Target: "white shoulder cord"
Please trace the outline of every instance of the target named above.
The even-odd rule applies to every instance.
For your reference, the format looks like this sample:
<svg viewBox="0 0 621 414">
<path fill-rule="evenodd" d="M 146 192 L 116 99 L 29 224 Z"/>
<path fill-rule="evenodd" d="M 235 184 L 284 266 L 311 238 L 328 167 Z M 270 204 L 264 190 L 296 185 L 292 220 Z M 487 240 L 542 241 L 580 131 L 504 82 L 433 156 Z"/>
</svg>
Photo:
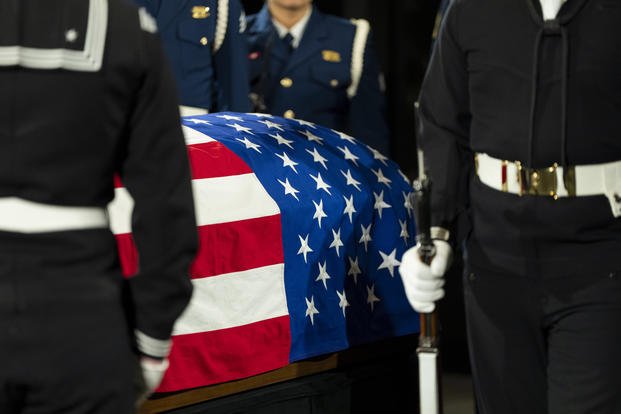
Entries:
<svg viewBox="0 0 621 414">
<path fill-rule="evenodd" d="M 224 41 L 226 35 L 228 22 L 229 8 L 229 0 L 218 0 L 217 18 L 216 23 L 215 36 L 213 50 L 214 53 L 217 53 Z"/>
<path fill-rule="evenodd" d="M 356 95 L 360 81 L 364 64 L 364 53 L 366 46 L 368 35 L 370 31 L 370 25 L 368 21 L 364 19 L 351 19 L 352 23 L 356 26 L 356 30 L 353 42 L 351 62 L 351 84 L 347 90 L 347 94 L 350 99 Z"/>
</svg>

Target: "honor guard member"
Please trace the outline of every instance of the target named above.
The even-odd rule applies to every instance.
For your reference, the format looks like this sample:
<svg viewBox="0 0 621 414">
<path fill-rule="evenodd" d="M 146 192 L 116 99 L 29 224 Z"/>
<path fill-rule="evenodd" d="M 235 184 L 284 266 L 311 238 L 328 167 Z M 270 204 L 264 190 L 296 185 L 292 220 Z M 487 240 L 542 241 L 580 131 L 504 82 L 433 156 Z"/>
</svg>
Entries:
<svg viewBox="0 0 621 414">
<path fill-rule="evenodd" d="M 468 269 L 464 280 L 467 325 L 478 409 L 482 414 L 513 413 L 545 414 L 621 413 L 621 202 L 621 75 L 621 2 L 606 0 L 454 0 L 448 10 L 420 95 L 421 134 L 420 143 L 432 185 L 432 223 L 438 248 L 430 267 L 419 262 L 416 248 L 405 253 L 400 270 L 410 302 L 417 311 L 428 312 L 434 309 L 434 301 L 443 296 L 443 270 L 451 257 L 449 243 L 465 237 Z M 472 223 L 465 234 L 448 233 L 461 215 Z"/>
<path fill-rule="evenodd" d="M 251 82 L 251 95 L 256 111 L 309 121 L 350 134 L 382 152 L 388 153 L 389 143 L 389 133 L 385 117 L 385 105 L 383 93 L 383 82 L 371 44 L 368 21 L 362 20 L 347 20 L 322 13 L 313 6 L 311 0 L 267 0 L 260 12 L 247 18 L 248 23 L 246 33 L 249 45 L 249 58 Z"/>
<path fill-rule="evenodd" d="M 0 0 L 0 209 L 0 413 L 131 413 L 139 396 L 133 386 L 139 359 L 148 392 L 157 386 L 166 367 L 172 327 L 189 300 L 192 286 L 187 273 L 197 242 L 189 168 L 179 117 L 174 82 L 163 53 L 153 17 L 124 0 L 56 0 L 52 7 L 44 0 Z M 114 175 L 116 171 L 135 202 L 131 225 L 140 260 L 138 275 L 126 281 L 122 278 L 115 239 L 109 228 L 106 207 L 115 194 Z"/>
<path fill-rule="evenodd" d="M 145 7 L 156 18 L 160 33 L 177 85 L 182 116 L 224 111 L 246 112 L 250 111 L 246 45 L 243 33 L 245 26 L 245 16 L 239 0 L 134 0 L 137 4 Z"/>
</svg>

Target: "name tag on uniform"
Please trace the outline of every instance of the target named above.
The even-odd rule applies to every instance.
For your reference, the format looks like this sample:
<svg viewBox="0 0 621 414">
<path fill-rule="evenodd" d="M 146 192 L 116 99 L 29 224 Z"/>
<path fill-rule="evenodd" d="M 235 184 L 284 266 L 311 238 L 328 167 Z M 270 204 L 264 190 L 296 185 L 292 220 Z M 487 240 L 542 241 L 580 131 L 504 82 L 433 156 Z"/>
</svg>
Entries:
<svg viewBox="0 0 621 414">
<path fill-rule="evenodd" d="M 331 62 L 341 62 L 341 57 L 339 52 L 331 50 L 323 50 L 322 53 L 322 57 L 324 61 Z"/>
<path fill-rule="evenodd" d="M 192 18 L 197 19 L 204 19 L 210 16 L 210 8 L 207 6 L 193 6 L 191 10 Z"/>
</svg>

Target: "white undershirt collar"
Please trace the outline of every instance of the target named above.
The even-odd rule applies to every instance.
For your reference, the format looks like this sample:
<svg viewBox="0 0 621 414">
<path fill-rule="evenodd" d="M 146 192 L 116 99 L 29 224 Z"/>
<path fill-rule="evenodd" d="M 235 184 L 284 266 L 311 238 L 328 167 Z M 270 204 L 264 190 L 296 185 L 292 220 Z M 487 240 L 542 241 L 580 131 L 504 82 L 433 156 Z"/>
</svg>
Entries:
<svg viewBox="0 0 621 414">
<path fill-rule="evenodd" d="M 293 39 L 291 43 L 293 48 L 297 48 L 299 45 L 308 22 L 312 13 L 312 7 L 309 8 L 305 15 L 294 25 L 289 29 L 277 21 L 273 17 L 272 22 L 276 29 L 280 38 L 282 38 L 288 33 L 292 34 Z"/>
</svg>

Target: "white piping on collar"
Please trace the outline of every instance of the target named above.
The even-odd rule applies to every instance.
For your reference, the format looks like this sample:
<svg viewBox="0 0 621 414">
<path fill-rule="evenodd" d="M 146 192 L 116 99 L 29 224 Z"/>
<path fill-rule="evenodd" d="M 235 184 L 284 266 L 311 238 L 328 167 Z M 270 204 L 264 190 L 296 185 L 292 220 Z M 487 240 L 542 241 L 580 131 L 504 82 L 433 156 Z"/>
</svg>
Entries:
<svg viewBox="0 0 621 414">
<path fill-rule="evenodd" d="M 52 49 L 33 48 L 20 46 L 0 46 L 0 66 L 20 66 L 35 69 L 64 69 L 76 71 L 95 72 L 100 70 L 103 60 L 108 22 L 108 0 L 89 0 L 89 8 L 86 34 L 83 50 L 73 50 L 60 48 Z"/>
</svg>

